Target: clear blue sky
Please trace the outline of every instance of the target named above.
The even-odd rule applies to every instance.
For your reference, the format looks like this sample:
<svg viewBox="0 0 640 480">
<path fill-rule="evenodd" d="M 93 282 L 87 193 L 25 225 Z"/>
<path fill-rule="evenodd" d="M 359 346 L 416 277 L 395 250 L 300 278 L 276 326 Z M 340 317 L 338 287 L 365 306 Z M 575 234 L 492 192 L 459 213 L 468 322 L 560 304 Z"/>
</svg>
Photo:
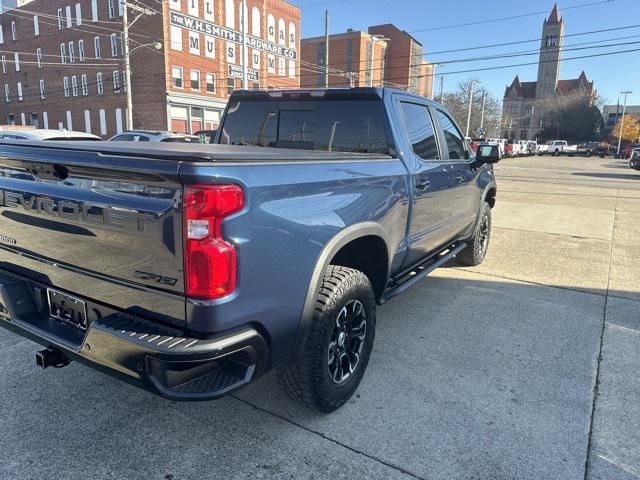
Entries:
<svg viewBox="0 0 640 480">
<path fill-rule="evenodd" d="M 516 0 L 445 0 L 291 0 L 302 8 L 302 38 L 320 35 L 324 33 L 324 10 L 330 10 L 330 33 L 340 33 L 349 28 L 366 30 L 369 25 L 392 23 L 409 32 L 423 44 L 427 61 L 438 62 L 473 57 L 534 50 L 540 46 L 535 42 L 488 49 L 430 55 L 427 53 L 458 48 L 540 38 L 544 14 L 483 24 L 421 32 L 411 32 L 420 29 L 446 26 L 544 11 L 550 12 L 554 4 L 553 0 L 520 1 Z M 577 78 L 583 68 L 589 79 L 594 81 L 599 94 L 615 104 L 620 90 L 634 90 L 628 100 L 629 104 L 640 104 L 640 51 L 630 53 L 562 62 L 560 79 Z M 640 25 L 640 0 L 611 0 L 606 3 L 576 8 L 599 0 L 569 0 L 557 2 L 565 23 L 565 35 L 625 26 Z M 565 38 L 565 48 L 571 48 L 571 44 L 595 43 L 573 47 L 588 49 L 565 52 L 563 58 L 623 50 L 640 49 L 640 27 L 623 30 Z M 454 87 L 456 82 L 469 78 L 478 78 L 487 89 L 501 99 L 506 85 L 518 74 L 523 81 L 536 80 L 537 66 L 522 66 L 491 71 L 445 75 L 445 90 Z M 537 62 L 537 54 L 519 57 L 449 64 L 440 71 L 446 72 L 520 63 Z M 625 45 L 603 48 L 591 48 L 596 45 L 637 42 Z"/>
</svg>

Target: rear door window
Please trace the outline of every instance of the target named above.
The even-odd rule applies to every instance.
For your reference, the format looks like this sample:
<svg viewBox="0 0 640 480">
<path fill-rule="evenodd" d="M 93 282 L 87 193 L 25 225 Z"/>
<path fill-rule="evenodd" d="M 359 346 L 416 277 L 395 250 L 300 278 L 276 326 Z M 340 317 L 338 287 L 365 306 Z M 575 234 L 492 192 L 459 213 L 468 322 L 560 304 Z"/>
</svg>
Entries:
<svg viewBox="0 0 640 480">
<path fill-rule="evenodd" d="M 426 106 L 407 102 L 401 102 L 401 107 L 404 119 L 405 128 L 414 153 L 420 158 L 424 160 L 432 160 L 440 158 L 431 117 Z"/>
<path fill-rule="evenodd" d="M 466 150 L 462 133 L 459 130 L 451 118 L 446 114 L 440 110 L 437 111 L 439 121 L 442 127 L 449 153 L 449 157 L 451 160 L 466 159 Z"/>
<path fill-rule="evenodd" d="M 389 149 L 385 129 L 384 112 L 382 102 L 374 100 L 333 100 L 327 99 L 322 101 L 310 100 L 264 100 L 231 102 L 227 112 L 220 137 L 220 143 L 238 145 L 254 145 L 266 147 L 297 148 L 315 150 L 369 153 L 388 153 Z"/>
</svg>

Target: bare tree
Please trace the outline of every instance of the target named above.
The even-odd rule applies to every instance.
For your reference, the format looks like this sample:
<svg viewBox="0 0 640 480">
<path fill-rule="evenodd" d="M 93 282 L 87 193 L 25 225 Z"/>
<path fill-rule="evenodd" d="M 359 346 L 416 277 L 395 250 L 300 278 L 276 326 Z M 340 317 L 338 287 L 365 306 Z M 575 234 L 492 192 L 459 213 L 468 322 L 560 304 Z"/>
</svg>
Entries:
<svg viewBox="0 0 640 480">
<path fill-rule="evenodd" d="M 498 126 L 501 113 L 501 102 L 485 89 L 481 85 L 477 79 L 475 79 L 473 101 L 470 126 L 469 131 L 472 137 L 478 136 L 478 130 L 481 124 L 482 116 L 482 101 L 483 93 L 485 98 L 484 117 L 483 127 L 488 136 L 492 135 L 497 124 Z M 470 93 L 472 84 L 474 79 L 468 79 L 458 83 L 455 91 L 444 95 L 444 104 L 451 113 L 456 121 L 463 131 L 466 131 Z"/>
</svg>

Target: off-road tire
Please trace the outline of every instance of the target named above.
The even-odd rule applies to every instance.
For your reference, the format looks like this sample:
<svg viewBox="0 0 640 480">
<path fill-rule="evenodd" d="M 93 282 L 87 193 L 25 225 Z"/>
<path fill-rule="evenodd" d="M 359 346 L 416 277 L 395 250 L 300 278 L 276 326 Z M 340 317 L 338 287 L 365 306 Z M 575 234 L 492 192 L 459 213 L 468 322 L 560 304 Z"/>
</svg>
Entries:
<svg viewBox="0 0 640 480">
<path fill-rule="evenodd" d="M 316 299 L 311 326 L 304 351 L 299 359 L 278 369 L 277 374 L 278 383 L 291 399 L 306 406 L 313 407 L 324 413 L 329 413 L 339 408 L 349 400 L 359 385 L 367 366 L 373 345 L 375 333 L 376 305 L 374 293 L 368 277 L 359 270 L 334 265 L 330 265 L 324 275 L 321 287 Z M 342 384 L 336 384 L 332 379 L 327 359 L 331 357 L 329 350 L 332 336 L 335 332 L 337 321 L 342 310 L 355 300 L 363 306 L 366 316 L 366 328 L 361 350 L 353 372 Z"/>
<path fill-rule="evenodd" d="M 483 202 L 481 213 L 472 237 L 468 242 L 467 247 L 461 252 L 456 257 L 459 262 L 465 265 L 472 266 L 480 265 L 483 261 L 486 255 L 490 241 L 491 227 L 491 207 L 487 202 Z"/>
</svg>

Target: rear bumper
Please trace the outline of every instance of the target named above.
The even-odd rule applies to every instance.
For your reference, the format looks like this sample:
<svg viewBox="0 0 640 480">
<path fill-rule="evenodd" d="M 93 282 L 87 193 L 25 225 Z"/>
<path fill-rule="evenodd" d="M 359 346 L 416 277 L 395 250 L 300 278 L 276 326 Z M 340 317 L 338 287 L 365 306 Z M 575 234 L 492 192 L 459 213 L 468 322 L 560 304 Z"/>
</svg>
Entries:
<svg viewBox="0 0 640 480">
<path fill-rule="evenodd" d="M 85 332 L 59 322 L 50 317 L 37 299 L 45 288 L 28 280 L 0 271 L 0 326 L 48 347 L 58 348 L 71 359 L 79 361 L 139 387 L 173 400 L 210 400 L 226 395 L 246 385 L 260 376 L 265 369 L 269 354 L 266 340 L 254 329 L 249 327 L 209 339 L 190 338 L 169 327 L 162 327 L 139 318 L 116 312 L 94 319 Z"/>
</svg>

